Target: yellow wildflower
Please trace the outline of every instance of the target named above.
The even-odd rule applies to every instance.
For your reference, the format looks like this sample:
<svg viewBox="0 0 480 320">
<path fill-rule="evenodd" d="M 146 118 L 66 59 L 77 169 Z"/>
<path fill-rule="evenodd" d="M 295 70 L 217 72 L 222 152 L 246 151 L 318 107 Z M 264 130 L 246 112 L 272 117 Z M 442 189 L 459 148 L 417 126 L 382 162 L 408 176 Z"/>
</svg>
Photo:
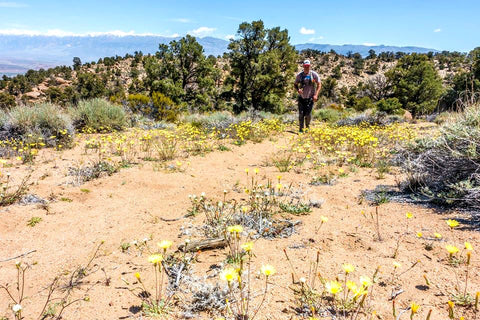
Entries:
<svg viewBox="0 0 480 320">
<path fill-rule="evenodd" d="M 342 265 L 343 268 L 346 274 L 348 274 L 354 271 L 355 269 L 355 267 L 353 265 L 346 263 Z"/>
<path fill-rule="evenodd" d="M 343 290 L 341 284 L 337 281 L 330 281 L 325 284 L 325 286 L 326 290 L 330 293 L 334 295 Z"/>
<path fill-rule="evenodd" d="M 412 302 L 411 305 L 411 310 L 412 314 L 416 314 L 417 313 L 419 308 L 420 308 L 420 306 L 414 302 Z"/>
<path fill-rule="evenodd" d="M 346 282 L 346 287 L 349 289 L 347 290 L 354 291 L 357 289 L 357 284 L 354 282 L 349 280 L 349 281 Z"/>
<path fill-rule="evenodd" d="M 166 250 L 172 246 L 173 242 L 169 240 L 163 240 L 160 242 L 156 244 L 162 249 Z"/>
<path fill-rule="evenodd" d="M 251 251 L 253 248 L 253 242 L 247 242 L 245 243 L 240 247 L 245 251 L 248 252 L 252 252 Z"/>
<path fill-rule="evenodd" d="M 459 224 L 459 222 L 455 220 L 452 219 L 448 219 L 446 222 L 449 227 L 453 229 L 454 228 L 458 226 Z"/>
<path fill-rule="evenodd" d="M 240 225 L 232 225 L 234 226 L 229 226 L 227 229 L 228 232 L 231 233 L 239 233 L 243 232 L 243 227 Z"/>
<path fill-rule="evenodd" d="M 359 298 L 357 297 L 368 294 L 368 291 L 363 287 L 359 287 L 361 288 L 357 288 L 352 292 L 354 292 L 355 298 Z"/>
<path fill-rule="evenodd" d="M 268 265 L 262 265 L 261 270 L 262 273 L 267 277 L 272 275 L 276 273 L 276 271 L 274 267 L 270 265 L 266 264 Z"/>
<path fill-rule="evenodd" d="M 449 253 L 451 255 L 452 255 L 458 252 L 459 250 L 458 248 L 452 245 L 446 245 L 445 248 Z"/>
<path fill-rule="evenodd" d="M 372 283 L 371 279 L 367 276 L 361 276 L 360 279 L 361 284 L 362 282 L 363 287 L 367 288 L 371 286 L 372 284 Z"/>
<path fill-rule="evenodd" d="M 442 237 L 443 236 L 439 233 L 435 232 L 434 235 L 435 238 L 437 239 L 441 239 Z"/>
<path fill-rule="evenodd" d="M 230 267 L 225 269 L 220 273 L 220 277 L 223 281 L 227 281 L 229 283 L 239 276 L 237 271 L 233 268 Z"/>
<path fill-rule="evenodd" d="M 417 232 L 416 234 L 418 238 L 421 238 L 423 236 L 422 232 Z"/>
<path fill-rule="evenodd" d="M 413 218 L 413 214 L 411 212 L 407 212 L 406 214 L 406 218 L 409 219 Z"/>
<path fill-rule="evenodd" d="M 149 262 L 155 265 L 161 263 L 163 259 L 163 256 L 160 254 L 153 254 L 148 257 L 148 262 Z"/>
<path fill-rule="evenodd" d="M 465 245 L 465 249 L 469 251 L 473 251 L 473 247 L 469 242 L 465 242 L 464 245 Z"/>
</svg>

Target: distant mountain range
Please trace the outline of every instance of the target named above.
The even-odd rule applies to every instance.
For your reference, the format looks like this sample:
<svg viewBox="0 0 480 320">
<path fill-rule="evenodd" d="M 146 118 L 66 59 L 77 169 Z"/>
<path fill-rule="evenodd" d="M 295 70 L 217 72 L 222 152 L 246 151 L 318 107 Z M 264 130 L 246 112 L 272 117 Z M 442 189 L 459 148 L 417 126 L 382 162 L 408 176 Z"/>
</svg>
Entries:
<svg viewBox="0 0 480 320">
<path fill-rule="evenodd" d="M 350 52 L 353 53 L 359 53 L 363 56 L 367 56 L 372 49 L 377 53 L 386 52 L 423 53 L 434 52 L 438 52 L 438 50 L 420 47 L 410 46 L 401 47 L 397 46 L 373 45 L 374 46 L 360 45 L 350 45 L 352 44 L 339 45 L 321 44 L 307 43 L 305 44 L 299 44 L 295 45 L 296 49 L 300 51 L 307 49 L 312 49 L 320 51 L 327 52 L 333 50 L 336 52 L 344 55 Z"/>
<path fill-rule="evenodd" d="M 132 54 L 136 51 L 141 51 L 146 54 L 157 52 L 159 44 L 167 44 L 171 41 L 180 39 L 180 37 L 174 38 L 158 36 L 115 36 L 111 35 L 93 36 L 68 36 L 64 37 L 50 36 L 4 35 L 0 35 L 0 75 L 4 74 L 11 75 L 25 72 L 30 69 L 48 68 L 60 65 L 71 65 L 73 57 L 79 57 L 84 62 L 96 61 L 100 58 L 117 55 L 124 56 L 127 52 Z M 438 50 L 418 47 L 374 46 L 356 45 L 335 45 L 306 43 L 295 45 L 297 50 L 303 50 L 309 48 L 328 52 L 332 49 L 341 54 L 353 53 L 357 52 L 365 56 L 371 48 L 377 52 L 390 51 L 416 52 L 423 53 L 431 51 L 435 52 Z M 205 37 L 196 39 L 204 48 L 205 54 L 218 56 L 227 51 L 229 41 L 211 37 Z"/>
</svg>

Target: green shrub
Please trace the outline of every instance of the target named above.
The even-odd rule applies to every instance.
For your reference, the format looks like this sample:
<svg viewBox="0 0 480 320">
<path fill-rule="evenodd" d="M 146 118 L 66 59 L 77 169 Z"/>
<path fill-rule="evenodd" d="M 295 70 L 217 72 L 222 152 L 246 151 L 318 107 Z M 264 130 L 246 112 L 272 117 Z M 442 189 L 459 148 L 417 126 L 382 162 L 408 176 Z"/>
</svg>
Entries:
<svg viewBox="0 0 480 320">
<path fill-rule="evenodd" d="M 0 109 L 9 109 L 15 106 L 16 105 L 15 98 L 14 96 L 7 93 L 4 93 L 0 92 Z"/>
<path fill-rule="evenodd" d="M 223 130 L 227 128 L 231 125 L 239 122 L 246 119 L 246 116 L 235 116 L 229 112 L 222 111 L 220 112 L 215 112 L 208 114 L 190 114 L 183 117 L 183 122 L 191 123 L 193 125 L 197 127 L 202 128 L 209 130 L 217 129 L 219 130 Z"/>
<path fill-rule="evenodd" d="M 42 138 L 46 144 L 52 146 L 60 144 L 64 146 L 69 146 L 73 140 L 73 136 L 74 132 L 71 118 L 58 106 L 50 103 L 40 103 L 32 106 L 17 106 L 1 117 L 3 124 L 3 129 L 6 133 L 6 139 L 19 139 L 28 142 L 38 142 L 38 138 Z"/>
<path fill-rule="evenodd" d="M 120 106 L 111 103 L 105 100 L 99 98 L 95 99 L 80 101 L 77 107 L 70 108 L 70 111 L 74 120 L 74 124 L 77 129 L 82 129 L 89 132 L 107 132 L 124 129 L 127 125 L 127 118 L 124 109 Z"/>
<path fill-rule="evenodd" d="M 386 99 L 383 99 L 377 102 L 376 105 L 378 111 L 384 112 L 388 114 L 403 114 L 404 110 L 402 109 L 402 105 L 397 98 L 390 98 Z"/>
<path fill-rule="evenodd" d="M 323 108 L 321 109 L 315 110 L 313 113 L 313 118 L 316 119 L 323 121 L 330 122 L 335 122 L 341 119 L 342 117 L 342 112 L 339 111 L 331 108 Z"/>
<path fill-rule="evenodd" d="M 155 111 L 155 116 L 156 120 L 164 120 L 172 122 L 176 120 L 179 114 L 180 109 L 170 98 L 159 92 L 153 92 L 152 96 L 152 100 Z"/>
<path fill-rule="evenodd" d="M 354 109 L 357 111 L 364 111 L 368 109 L 370 109 L 374 107 L 374 105 L 371 100 L 368 96 L 363 97 L 358 99 L 357 98 L 354 104 Z"/>
</svg>

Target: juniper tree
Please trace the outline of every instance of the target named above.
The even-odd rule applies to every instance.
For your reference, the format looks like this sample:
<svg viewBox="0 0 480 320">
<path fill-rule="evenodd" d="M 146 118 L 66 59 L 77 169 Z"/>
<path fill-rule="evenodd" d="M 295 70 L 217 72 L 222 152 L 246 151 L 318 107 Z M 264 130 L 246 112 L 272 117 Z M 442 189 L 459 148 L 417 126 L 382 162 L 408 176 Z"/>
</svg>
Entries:
<svg viewBox="0 0 480 320">
<path fill-rule="evenodd" d="M 281 107 L 281 101 L 285 96 L 290 85 L 293 80 L 293 75 L 296 68 L 296 52 L 293 46 L 289 43 L 290 39 L 287 30 L 282 30 L 278 27 L 266 30 L 262 20 L 249 23 L 245 22 L 239 25 L 236 39 L 232 39 L 228 47 L 230 51 L 228 55 L 232 71 L 226 81 L 236 102 L 234 112 L 241 112 L 251 108 L 255 110 L 278 111 Z"/>
<path fill-rule="evenodd" d="M 413 53 L 400 58 L 396 66 L 385 74 L 393 86 L 393 97 L 398 98 L 403 108 L 411 112 L 413 116 L 429 113 L 433 111 L 437 105 L 439 99 L 443 92 L 442 81 L 435 68 L 432 61 L 426 55 Z"/>
</svg>

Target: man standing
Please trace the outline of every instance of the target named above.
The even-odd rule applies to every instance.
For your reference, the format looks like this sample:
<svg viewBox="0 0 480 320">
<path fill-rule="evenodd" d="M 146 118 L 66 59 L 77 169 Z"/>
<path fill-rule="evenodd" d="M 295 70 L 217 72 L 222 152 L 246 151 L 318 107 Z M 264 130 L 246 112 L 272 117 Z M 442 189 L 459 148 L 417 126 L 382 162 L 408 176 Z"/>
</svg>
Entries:
<svg viewBox="0 0 480 320">
<path fill-rule="evenodd" d="M 320 91 L 321 87 L 319 76 L 316 72 L 310 70 L 310 66 L 311 64 L 309 60 L 305 60 L 303 63 L 303 71 L 299 73 L 296 77 L 294 86 L 298 93 L 299 122 L 300 132 L 303 132 L 304 126 L 308 129 L 310 124 L 311 119 L 311 115 L 314 103 L 318 100 L 318 95 Z"/>
</svg>

